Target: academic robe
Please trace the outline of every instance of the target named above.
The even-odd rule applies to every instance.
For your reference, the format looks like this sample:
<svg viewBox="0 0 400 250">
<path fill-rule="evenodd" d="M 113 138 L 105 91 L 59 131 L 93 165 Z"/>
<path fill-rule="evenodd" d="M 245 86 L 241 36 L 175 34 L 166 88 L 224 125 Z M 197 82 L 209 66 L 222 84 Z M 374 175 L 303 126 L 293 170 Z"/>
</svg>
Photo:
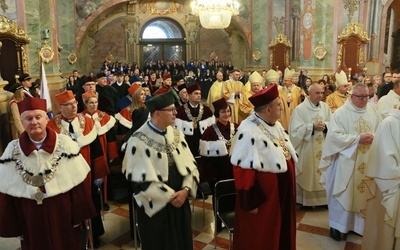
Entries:
<svg viewBox="0 0 400 250">
<path fill-rule="evenodd" d="M 97 188 L 94 184 L 93 181 L 109 174 L 109 170 L 107 161 L 98 138 L 97 131 L 93 120 L 80 113 L 72 119 L 71 123 L 74 129 L 74 132 L 76 136 L 76 141 L 81 149 L 79 150 L 91 169 L 91 174 L 86 183 L 85 181 L 85 188 L 91 190 L 92 200 L 95 206 L 97 214 L 92 220 L 93 237 L 97 240 L 104 232 L 101 216 L 101 208 L 100 197 L 97 192 Z M 69 124 L 63 116 L 60 114 L 54 117 L 53 119 L 48 122 L 47 126 L 53 129 L 56 133 L 70 136 L 69 128 Z"/>
<path fill-rule="evenodd" d="M 232 179 L 233 175 L 232 165 L 229 158 L 229 151 L 233 137 L 239 125 L 229 122 L 225 125 L 217 120 L 215 124 L 209 126 L 203 134 L 200 141 L 200 147 L 199 152 L 201 156 L 200 167 L 200 174 L 202 181 L 208 181 L 209 185 L 212 189 L 212 193 L 214 194 L 215 183 L 221 180 Z M 233 198 L 230 205 L 228 201 L 225 201 L 229 204 L 220 204 L 220 211 L 223 211 L 227 207 L 231 208 L 235 201 Z M 221 221 L 218 217 L 216 222 L 217 226 L 217 230 L 222 230 Z M 216 131 L 214 126 L 216 126 L 220 132 L 220 136 Z M 214 198 L 212 201 L 214 210 L 215 208 L 216 210 Z M 223 135 L 223 139 L 219 137 Z"/>
<path fill-rule="evenodd" d="M 297 161 L 297 156 L 288 135 L 279 122 L 269 125 L 255 114 L 251 114 L 248 118 L 241 123 L 233 140 L 231 152 L 231 160 L 237 193 L 236 200 L 234 233 L 233 242 L 233 249 L 237 250 L 292 249 L 296 249 L 296 221 L 295 174 L 294 165 Z M 258 208 L 257 215 L 248 212 Z M 284 151 L 283 144 L 288 151 Z M 283 152 L 287 152 L 287 158 Z"/>
<path fill-rule="evenodd" d="M 237 91 L 241 92 L 243 87 L 244 87 L 243 83 L 239 81 L 234 81 L 230 79 L 230 80 L 225 81 L 223 85 L 222 86 L 222 93 L 225 98 L 230 106 L 231 108 L 231 122 L 237 123 L 238 125 L 239 121 L 239 101 L 242 97 L 242 95 L 240 92 L 239 96 L 235 96 L 235 92 Z"/>
<path fill-rule="evenodd" d="M 222 90 L 223 81 L 219 82 L 218 80 L 214 82 L 210 88 L 210 89 L 208 93 L 207 100 L 206 102 L 212 111 L 214 111 L 214 108 L 212 104 L 214 101 L 218 100 L 223 97 Z"/>
<path fill-rule="evenodd" d="M 115 115 L 115 119 L 118 121 L 117 130 L 117 134 L 120 135 L 124 135 L 131 129 L 132 125 L 132 114 L 130 110 L 130 107 L 128 106 Z"/>
<path fill-rule="evenodd" d="M 82 235 L 80 224 L 86 219 L 93 217 L 96 213 L 90 198 L 90 190 L 85 188 L 84 182 L 90 175 L 90 169 L 83 157 L 79 153 L 80 147 L 67 136 L 63 135 L 57 135 L 52 129 L 46 128 L 47 135 L 39 149 L 33 144 L 26 132 L 23 132 L 19 138 L 10 142 L 0 159 L 0 237 L 18 237 L 22 236 L 21 245 L 22 250 L 50 250 L 55 249 L 59 250 L 82 249 L 81 239 Z M 37 191 L 38 187 L 32 186 L 24 182 L 22 177 L 16 170 L 16 160 L 22 161 L 22 167 L 34 175 L 41 173 L 51 168 L 53 160 L 58 162 L 53 178 L 40 187 L 45 196 L 41 205 L 32 197 Z M 15 149 L 19 152 L 15 159 Z"/>
<path fill-rule="evenodd" d="M 368 183 L 368 190 L 372 192 L 373 198 L 369 199 L 367 203 L 364 232 L 362 245 L 362 249 L 368 250 L 383 249 L 400 249 L 400 211 L 399 206 L 400 188 L 400 175 L 399 171 L 400 167 L 400 110 L 394 108 L 383 121 L 377 130 L 375 137 L 371 146 L 371 152 L 367 163 L 366 176 L 373 178 L 372 183 Z"/>
<path fill-rule="evenodd" d="M 98 94 L 98 109 L 107 113 L 113 116 L 118 112 L 117 103 L 119 99 L 117 90 L 110 86 L 100 86 L 98 83 L 96 86 L 96 91 Z"/>
<path fill-rule="evenodd" d="M 171 88 L 170 86 L 164 86 L 164 84 L 161 84 L 163 85 L 159 87 L 153 94 L 153 96 L 154 96 L 168 92 Z"/>
<path fill-rule="evenodd" d="M 336 90 L 326 98 L 326 102 L 329 106 L 331 110 L 332 114 L 333 113 L 340 107 L 343 106 L 348 98 L 348 95 L 343 95 L 338 91 Z"/>
<path fill-rule="evenodd" d="M 231 141 L 236 130 L 239 125 L 229 122 L 225 125 L 218 121 L 215 124 L 217 126 L 223 137 L 227 142 L 220 138 L 215 130 L 214 125 L 209 126 L 205 131 L 201 137 L 199 147 L 199 153 L 201 157 L 201 164 L 202 174 L 201 172 L 202 179 L 213 180 L 214 182 L 209 186 L 213 187 L 216 181 L 233 178 L 232 165 L 229 159 L 229 152 Z"/>
<path fill-rule="evenodd" d="M 212 113 L 209 107 L 200 103 L 196 107 L 192 107 L 191 103 L 187 103 L 178 107 L 175 122 L 173 126 L 185 134 L 185 138 L 188 143 L 190 149 L 192 153 L 195 157 L 199 155 L 199 141 L 202 135 L 207 128 L 209 126 L 215 123 L 215 118 Z M 190 111 L 191 117 L 198 117 L 200 112 L 201 107 L 203 109 L 203 113 L 200 120 L 196 124 L 196 129 L 192 121 L 188 116 L 185 111 L 185 106 L 187 106 Z"/>
<path fill-rule="evenodd" d="M 345 104 L 334 112 L 329 123 L 327 136 L 325 140 L 320 164 L 319 168 L 322 173 L 320 182 L 326 187 L 329 211 L 329 225 L 343 233 L 346 233 L 351 230 L 361 235 L 363 234 L 364 220 L 361 214 L 361 210 L 365 209 L 368 194 L 366 184 L 369 178 L 365 177 L 365 167 L 368 161 L 368 156 L 370 152 L 370 145 L 364 144 L 359 144 L 360 137 L 360 133 L 369 133 L 374 134 L 380 122 L 380 118 L 375 109 L 368 105 L 364 109 L 356 108 L 349 99 Z"/>
<path fill-rule="evenodd" d="M 378 102 L 378 112 L 382 119 L 386 118 L 389 113 L 390 112 L 395 108 L 396 108 L 400 107 L 400 95 L 399 95 L 395 92 L 392 90 L 390 90 L 389 93 L 388 93 L 380 98 Z"/>
<path fill-rule="evenodd" d="M 318 169 L 322 152 L 322 149 L 326 134 L 326 131 L 320 131 L 314 130 L 313 125 L 316 122 L 324 122 L 327 128 L 331 116 L 331 112 L 328 105 L 320 100 L 317 106 L 312 103 L 308 97 L 305 101 L 295 108 L 291 117 L 289 132 L 291 141 L 297 152 L 301 157 L 296 165 L 296 181 L 297 185 L 296 192 L 296 197 L 297 203 L 307 206 L 318 206 L 327 204 L 326 193 L 324 186 L 319 183 L 321 175 L 320 171 Z"/>
<path fill-rule="evenodd" d="M 86 109 L 82 113 L 87 117 L 92 119 L 95 123 L 97 130 L 98 137 L 104 154 L 107 160 L 107 163 L 119 157 L 118 149 L 117 145 L 115 132 L 113 128 L 116 122 L 115 118 L 111 116 L 104 112 L 97 110 L 91 115 Z M 103 196 L 104 198 L 102 202 L 107 203 L 108 199 L 107 190 L 107 180 L 108 180 L 107 176 L 104 176 L 103 189 Z"/>
<path fill-rule="evenodd" d="M 147 122 L 134 133 L 128 141 L 124 159 L 122 165 L 122 170 L 128 180 L 133 182 L 134 188 L 134 198 L 139 207 L 137 210 L 138 214 L 139 231 L 142 242 L 142 249 L 161 250 L 167 250 L 171 249 L 182 250 L 188 250 L 193 249 L 190 206 L 188 200 L 179 209 L 170 204 L 170 197 L 176 192 L 186 187 L 190 188 L 190 196 L 195 198 L 199 179 L 196 161 L 190 151 L 182 133 L 180 131 L 169 126 L 165 132 L 158 131 Z"/>
<path fill-rule="evenodd" d="M 124 97 L 129 94 L 128 90 L 130 87 L 130 85 L 124 82 L 121 83 L 121 85 L 117 85 L 119 84 L 116 82 L 111 85 L 111 87 L 112 87 L 117 91 L 118 99 L 119 100 L 123 98 Z"/>
</svg>

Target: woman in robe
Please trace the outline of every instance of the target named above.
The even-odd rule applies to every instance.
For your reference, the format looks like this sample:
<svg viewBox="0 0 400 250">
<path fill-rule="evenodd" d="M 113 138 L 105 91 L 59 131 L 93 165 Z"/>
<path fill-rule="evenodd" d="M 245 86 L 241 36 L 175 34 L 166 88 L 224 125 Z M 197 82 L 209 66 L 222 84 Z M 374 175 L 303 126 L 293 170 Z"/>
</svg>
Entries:
<svg viewBox="0 0 400 250">
<path fill-rule="evenodd" d="M 212 191 L 214 191 L 215 183 L 221 180 L 229 179 L 233 178 L 232 165 L 229 158 L 229 151 L 232 139 L 237 129 L 238 125 L 235 123 L 230 122 L 231 116 L 231 111 L 230 107 L 224 98 L 222 98 L 212 103 L 215 109 L 214 114 L 216 118 L 216 123 L 208 127 L 203 134 L 200 141 L 201 171 L 200 176 L 203 181 L 208 181 Z M 217 231 L 221 231 L 222 228 L 220 219 L 217 222 Z M 214 198 L 213 201 L 213 206 L 214 205 Z"/>
<path fill-rule="evenodd" d="M 107 163 L 111 162 L 119 156 L 118 152 L 115 132 L 113 128 L 116 122 L 115 118 L 102 111 L 98 110 L 98 99 L 95 92 L 91 91 L 87 91 L 82 96 L 86 109 L 81 113 L 94 120 L 97 130 L 97 132 L 102 149 L 107 159 Z M 103 210 L 108 211 L 109 210 L 107 194 L 107 176 L 104 176 L 104 180 L 103 201 L 104 205 Z"/>
</svg>

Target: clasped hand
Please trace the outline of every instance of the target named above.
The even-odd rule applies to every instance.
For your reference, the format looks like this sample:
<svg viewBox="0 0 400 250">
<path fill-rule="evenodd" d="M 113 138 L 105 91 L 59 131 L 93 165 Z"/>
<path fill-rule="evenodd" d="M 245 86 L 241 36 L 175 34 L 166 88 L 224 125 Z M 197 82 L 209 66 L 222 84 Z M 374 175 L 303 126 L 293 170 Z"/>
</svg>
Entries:
<svg viewBox="0 0 400 250">
<path fill-rule="evenodd" d="M 359 143 L 364 144 L 371 144 L 374 138 L 374 135 L 367 133 L 363 133 L 365 134 L 360 134 L 360 138 Z"/>
<path fill-rule="evenodd" d="M 325 129 L 325 123 L 321 122 L 316 122 L 313 124 L 314 130 L 320 131 L 324 131 Z"/>
<path fill-rule="evenodd" d="M 171 196 L 170 202 L 173 206 L 178 208 L 182 206 L 186 200 L 188 196 L 188 192 L 187 191 L 183 189 L 176 192 Z"/>
</svg>

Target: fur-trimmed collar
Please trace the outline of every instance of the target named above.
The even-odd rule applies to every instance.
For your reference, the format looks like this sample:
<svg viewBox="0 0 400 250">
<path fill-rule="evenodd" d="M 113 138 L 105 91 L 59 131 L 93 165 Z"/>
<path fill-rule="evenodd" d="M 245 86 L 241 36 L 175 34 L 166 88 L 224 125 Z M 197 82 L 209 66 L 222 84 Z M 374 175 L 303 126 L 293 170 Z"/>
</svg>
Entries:
<svg viewBox="0 0 400 250">
<path fill-rule="evenodd" d="M 19 160 L 24 168 L 34 175 L 37 175 L 47 169 L 51 169 L 52 159 L 54 158 L 53 151 L 50 153 L 42 149 L 32 151 L 27 156 L 22 149 L 23 142 L 16 139 L 9 143 L 0 159 L 0 192 L 11 196 L 32 199 L 38 188 L 25 183 L 22 177 L 16 169 L 16 161 Z M 60 134 L 54 134 L 55 139 L 52 144 L 48 139 L 49 148 L 55 149 L 57 146 L 61 152 L 61 158 L 58 162 L 57 168 L 52 179 L 44 184 L 45 198 L 55 196 L 59 194 L 64 193 L 83 182 L 90 171 L 89 166 L 79 152 L 80 150 L 79 146 L 67 136 Z M 21 151 L 17 159 L 14 153 L 16 149 Z"/>
<path fill-rule="evenodd" d="M 273 137 L 283 139 L 286 147 L 288 150 L 294 162 L 297 162 L 297 156 L 294 148 L 289 139 L 289 136 L 278 121 L 272 126 L 267 125 L 262 119 L 258 118 L 255 114 L 252 114 L 241 123 L 235 136 L 234 137 L 230 154 L 231 154 L 231 163 L 245 169 L 254 169 L 259 171 L 268 172 L 279 173 L 287 171 L 287 166 L 286 159 L 284 155 L 282 147 L 268 136 L 262 132 L 255 122 L 253 122 L 254 119 L 258 120 Z"/>
<path fill-rule="evenodd" d="M 57 137 L 55 131 L 51 129 L 47 128 L 46 127 L 46 132 L 47 134 L 40 148 L 50 154 L 54 151 L 55 143 Z M 25 130 L 20 136 L 19 139 L 21 147 L 22 150 L 25 155 L 30 155 L 32 151 L 37 150 L 36 146 L 34 144 L 30 139 L 29 136 Z"/>
</svg>

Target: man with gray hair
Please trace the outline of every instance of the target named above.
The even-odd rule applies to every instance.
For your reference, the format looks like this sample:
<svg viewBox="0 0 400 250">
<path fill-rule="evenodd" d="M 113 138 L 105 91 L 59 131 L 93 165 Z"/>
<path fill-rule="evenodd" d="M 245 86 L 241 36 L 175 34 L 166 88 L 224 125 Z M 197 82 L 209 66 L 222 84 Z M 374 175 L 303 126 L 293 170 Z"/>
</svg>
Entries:
<svg viewBox="0 0 400 250">
<path fill-rule="evenodd" d="M 327 134 L 324 145 L 319 169 L 322 173 L 321 182 L 326 188 L 329 211 L 330 236 L 335 240 L 340 241 L 347 232 L 353 231 L 363 236 L 364 220 L 360 211 L 365 209 L 368 192 L 366 184 L 367 178 L 364 173 L 368 159 L 371 144 L 374 138 L 375 132 L 380 122 L 380 118 L 376 110 L 372 107 L 368 105 L 368 89 L 366 85 L 359 83 L 353 87 L 351 96 L 344 104 L 334 112 L 330 120 Z"/>
<path fill-rule="evenodd" d="M 265 89 L 258 92 L 249 98 L 254 107 L 254 113 L 250 114 L 240 125 L 232 143 L 231 154 L 235 184 L 237 190 L 235 216 L 235 236 L 233 241 L 234 249 L 250 249 L 254 250 L 269 249 L 296 249 L 295 238 L 296 231 L 295 212 L 296 208 L 295 193 L 295 172 L 294 165 L 297 161 L 297 155 L 288 135 L 278 120 L 281 116 L 282 104 L 276 84 Z"/>
<path fill-rule="evenodd" d="M 46 100 L 28 97 L 18 103 L 22 124 L 25 130 L 19 138 L 10 142 L 0 159 L 0 237 L 19 237 L 21 241 L 21 248 L 25 250 L 50 249 L 68 250 L 73 249 L 82 249 L 81 238 L 81 232 L 84 220 L 93 217 L 96 212 L 90 197 L 90 192 L 86 184 L 90 178 L 90 168 L 80 153 L 80 148 L 72 139 L 63 134 L 58 134 L 52 129 L 47 127 Z"/>
<path fill-rule="evenodd" d="M 325 103 L 321 101 L 324 91 L 324 87 L 317 83 L 313 83 L 308 90 L 309 96 L 301 104 L 295 108 L 291 117 L 289 129 L 290 138 L 296 150 L 300 156 L 299 161 L 296 165 L 296 177 L 297 203 L 307 207 L 327 205 L 326 192 L 324 186 L 319 183 L 321 173 L 318 169 L 324 141 L 326 136 L 328 123 L 331 117 L 331 112 L 329 106 Z"/>
</svg>

